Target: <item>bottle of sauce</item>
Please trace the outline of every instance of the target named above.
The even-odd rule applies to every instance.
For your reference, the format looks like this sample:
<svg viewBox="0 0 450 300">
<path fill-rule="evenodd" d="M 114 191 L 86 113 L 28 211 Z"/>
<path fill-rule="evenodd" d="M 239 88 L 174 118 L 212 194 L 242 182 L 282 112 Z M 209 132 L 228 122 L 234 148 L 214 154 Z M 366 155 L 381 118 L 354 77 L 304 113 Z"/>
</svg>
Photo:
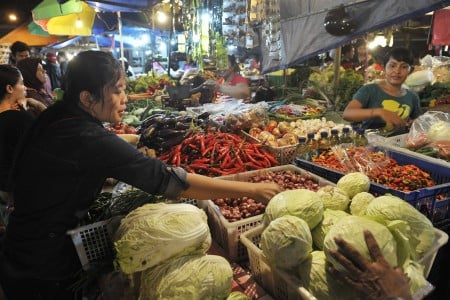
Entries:
<svg viewBox="0 0 450 300">
<path fill-rule="evenodd" d="M 322 152 L 330 150 L 331 146 L 331 144 L 330 140 L 328 136 L 328 132 L 324 131 L 320 132 L 320 137 L 318 141 L 318 153 L 321 154 Z"/>
<path fill-rule="evenodd" d="M 365 129 L 363 128 L 359 128 L 356 130 L 356 134 L 354 140 L 354 145 L 357 147 L 364 147 L 368 145 L 368 140 L 366 136 L 365 135 Z"/>
<path fill-rule="evenodd" d="M 310 155 L 309 146 L 308 148 L 306 137 L 299 137 L 298 144 L 296 148 L 296 154 L 297 158 L 305 160 L 310 160 Z"/>
<path fill-rule="evenodd" d="M 349 127 L 345 127 L 342 129 L 342 133 L 340 139 L 340 144 L 353 144 L 353 139 L 350 132 L 350 128 Z"/>
<path fill-rule="evenodd" d="M 339 131 L 336 129 L 332 129 L 331 131 L 330 142 L 330 146 L 334 146 L 340 144 L 340 142 Z"/>
<path fill-rule="evenodd" d="M 308 133 L 307 136 L 307 143 L 310 155 L 310 158 L 312 158 L 318 155 L 318 144 L 316 139 L 315 138 L 315 134 L 313 133 Z"/>
</svg>

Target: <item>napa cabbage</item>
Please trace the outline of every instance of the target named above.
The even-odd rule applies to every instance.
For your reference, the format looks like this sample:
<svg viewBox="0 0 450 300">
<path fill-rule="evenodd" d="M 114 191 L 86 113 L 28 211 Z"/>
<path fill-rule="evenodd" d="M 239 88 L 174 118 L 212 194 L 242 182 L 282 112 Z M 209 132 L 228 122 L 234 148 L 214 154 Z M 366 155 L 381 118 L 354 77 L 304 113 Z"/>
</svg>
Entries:
<svg viewBox="0 0 450 300">
<path fill-rule="evenodd" d="M 298 189 L 294 190 L 286 190 L 274 196 L 267 205 L 264 217 L 264 223 L 266 226 L 272 221 L 279 217 L 286 215 L 292 215 L 300 218 L 307 222 L 310 229 L 314 228 L 321 221 L 323 213 L 323 203 L 315 192 L 305 189 Z"/>
<path fill-rule="evenodd" d="M 232 268 L 227 260 L 221 256 L 211 255 L 190 255 L 172 259 L 142 272 L 141 276 L 140 299 L 145 299 L 150 300 L 154 299 L 165 300 L 203 299 L 220 300 L 226 299 L 231 292 L 233 276 Z"/>
<path fill-rule="evenodd" d="M 309 255 L 312 250 L 312 239 L 310 230 L 308 224 L 303 220 L 295 216 L 289 215 L 285 215 L 273 220 L 264 230 L 261 235 L 260 246 L 264 254 L 271 263 L 281 269 L 289 269 L 297 266 Z"/>
<path fill-rule="evenodd" d="M 144 270 L 154 266 L 168 259 L 184 255 L 199 253 L 204 254 L 211 247 L 211 238 L 206 215 L 204 211 L 190 204 L 179 203 L 173 204 L 158 203 L 156 204 L 146 204 L 132 211 L 122 220 L 116 235 L 115 247 L 116 251 L 116 263 L 124 273 L 128 274 Z"/>
</svg>

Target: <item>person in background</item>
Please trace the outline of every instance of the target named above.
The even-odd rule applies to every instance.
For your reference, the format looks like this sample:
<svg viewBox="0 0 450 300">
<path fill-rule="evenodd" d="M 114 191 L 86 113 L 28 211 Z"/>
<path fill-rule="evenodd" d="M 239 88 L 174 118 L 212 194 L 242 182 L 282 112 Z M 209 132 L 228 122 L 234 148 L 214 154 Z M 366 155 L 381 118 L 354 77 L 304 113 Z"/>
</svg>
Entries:
<svg viewBox="0 0 450 300">
<path fill-rule="evenodd" d="M 65 51 L 58 51 L 57 56 L 57 60 L 59 64 L 61 72 L 61 78 L 63 78 L 66 72 L 68 63 L 68 59 L 67 55 Z M 62 87 L 62 84 L 61 85 Z"/>
<path fill-rule="evenodd" d="M 2 225 L 7 222 L 8 192 L 10 191 L 8 187 L 8 180 L 11 168 L 14 158 L 14 154 L 20 139 L 31 124 L 33 120 L 33 115 L 28 112 L 28 109 L 33 109 L 40 113 L 46 108 L 42 103 L 31 98 L 26 98 L 26 91 L 20 71 L 15 67 L 11 65 L 0 65 L 0 207 L 0 232 L 3 231 Z"/>
<path fill-rule="evenodd" d="M 14 209 L 9 218 L 0 259 L 0 282 L 7 299 L 74 299 L 74 293 L 70 288 L 77 279 L 74 275 L 81 270 L 81 264 L 71 237 L 65 232 L 76 227 L 100 193 L 106 178 L 114 178 L 151 194 L 163 195 L 171 200 L 181 197 L 203 200 L 227 197 L 247 197 L 266 203 L 283 189 L 277 183 L 255 183 L 221 180 L 187 172 L 180 168 L 171 167 L 158 159 L 147 156 L 115 134 L 105 129 L 103 123 L 119 124 L 125 112 L 127 100 L 126 91 L 126 77 L 121 63 L 109 53 L 91 50 L 80 53 L 69 62 L 63 99 L 45 110 L 35 122 L 25 138 L 12 174 Z"/>
<path fill-rule="evenodd" d="M 420 100 L 416 94 L 406 89 L 402 86 L 408 75 L 412 71 L 412 67 L 414 60 L 410 51 L 405 48 L 394 48 L 385 56 L 384 63 L 384 70 L 385 78 L 362 86 L 355 94 L 343 112 L 343 118 L 348 121 L 357 122 L 362 122 L 362 127 L 374 129 L 384 128 L 388 131 L 396 130 L 398 131 L 403 130 L 412 123 L 414 119 L 421 115 Z"/>
<path fill-rule="evenodd" d="M 61 77 L 62 77 L 59 63 L 58 63 L 56 54 L 54 53 L 49 52 L 48 54 L 47 52 L 44 68 L 45 69 L 47 74 L 50 81 L 51 90 L 53 91 L 54 89 L 62 87 L 61 86 Z"/>
<path fill-rule="evenodd" d="M 331 256 L 347 270 L 345 272 L 341 272 L 330 266 L 326 269 L 330 274 L 341 282 L 348 285 L 361 295 L 361 299 L 372 300 L 387 300 L 391 299 L 406 300 L 413 300 L 410 290 L 407 277 L 399 267 L 395 268 L 391 267 L 383 256 L 378 244 L 373 235 L 370 231 L 366 230 L 364 236 L 372 261 L 367 260 L 361 253 L 350 244 L 344 240 L 338 238 L 334 239 L 339 249 L 330 252 Z"/>
<path fill-rule="evenodd" d="M 13 65 L 17 65 L 18 62 L 23 59 L 26 58 L 30 57 L 30 53 L 31 51 L 29 46 L 25 43 L 20 41 L 16 41 L 11 45 L 10 50 L 10 63 Z"/>
<path fill-rule="evenodd" d="M 354 47 L 355 51 L 354 60 L 354 70 L 359 73 L 365 76 L 365 71 L 368 66 L 372 64 L 372 58 L 370 54 L 367 49 L 366 42 L 364 39 L 358 39 L 355 44 Z"/>
<path fill-rule="evenodd" d="M 212 80 L 207 80 L 203 85 L 213 88 L 216 93 L 217 91 L 217 99 L 224 95 L 229 96 L 236 99 L 247 99 L 250 97 L 251 93 L 247 79 L 243 77 L 240 73 L 240 68 L 238 64 L 234 55 L 228 55 L 228 68 L 222 78 L 216 81 Z"/>
<path fill-rule="evenodd" d="M 27 93 L 27 97 L 33 98 L 43 103 L 46 107 L 50 106 L 53 102 L 52 96 L 45 90 L 44 85 L 47 79 L 46 76 L 46 72 L 42 64 L 42 59 L 31 57 L 19 61 L 17 66 L 22 74 Z"/>
<path fill-rule="evenodd" d="M 341 62 L 341 66 L 345 69 L 354 69 L 354 61 L 353 59 L 355 52 L 354 48 L 352 44 L 346 44 L 348 45 L 344 45 L 341 49 L 342 57 Z"/>
</svg>

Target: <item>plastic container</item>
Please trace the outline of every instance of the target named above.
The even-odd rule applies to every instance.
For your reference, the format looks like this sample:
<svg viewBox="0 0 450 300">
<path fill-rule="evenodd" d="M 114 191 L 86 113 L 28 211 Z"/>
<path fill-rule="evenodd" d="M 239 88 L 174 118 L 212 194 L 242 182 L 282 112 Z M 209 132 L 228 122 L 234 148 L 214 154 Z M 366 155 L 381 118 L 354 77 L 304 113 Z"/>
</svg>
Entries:
<svg viewBox="0 0 450 300">
<path fill-rule="evenodd" d="M 229 259 L 236 262 L 242 261 L 248 259 L 247 251 L 245 247 L 240 241 L 241 234 L 251 229 L 256 227 L 262 223 L 262 214 L 234 222 L 230 222 L 221 214 L 219 207 L 213 203 L 210 199 L 207 203 L 206 211 L 208 216 L 208 221 L 213 239 L 225 250 Z M 240 173 L 226 176 L 218 177 L 216 178 L 223 180 L 246 181 L 251 177 L 256 175 L 263 174 L 270 171 L 286 171 L 288 170 L 302 175 L 311 174 L 316 182 L 317 181 L 320 186 L 329 185 L 335 185 L 335 184 L 318 176 L 305 171 L 291 164 L 289 165 L 275 167 L 259 170 Z"/>
<path fill-rule="evenodd" d="M 309 149 L 306 143 L 306 138 L 304 137 L 299 137 L 299 142 L 297 146 L 296 147 L 296 157 L 301 159 L 310 160 L 310 156 Z"/>
<path fill-rule="evenodd" d="M 330 141 L 330 145 L 332 146 L 340 144 L 339 131 L 336 129 L 332 129 L 331 132 Z"/>
<path fill-rule="evenodd" d="M 316 139 L 315 138 L 315 134 L 313 133 L 308 133 L 307 136 L 307 144 L 310 152 L 310 156 L 313 157 L 317 155 L 318 155 L 318 143 Z"/>
<path fill-rule="evenodd" d="M 283 271 L 271 266 L 259 246 L 260 239 L 264 228 L 262 225 L 248 231 L 242 235 L 241 240 L 247 249 L 249 256 L 249 264 L 252 275 L 259 284 L 277 299 L 282 300 L 318 300 L 309 291 L 302 286 L 300 279 L 293 276 Z M 424 276 L 428 277 L 438 251 L 441 247 L 447 243 L 448 239 L 448 235 L 439 229 L 435 229 L 436 236 L 432 247 L 424 255 L 419 261 L 424 267 Z"/>
<path fill-rule="evenodd" d="M 368 144 L 368 140 L 366 136 L 365 135 L 365 130 L 362 128 L 358 128 L 356 131 L 356 133 L 354 139 L 354 144 L 356 147 L 363 146 L 367 146 Z"/>
<path fill-rule="evenodd" d="M 320 133 L 320 137 L 318 141 L 318 149 L 319 153 L 322 153 L 324 151 L 330 150 L 331 146 L 331 142 L 328 136 L 328 132 L 323 131 L 321 132 Z"/>
<path fill-rule="evenodd" d="M 342 133 L 340 137 L 340 143 L 342 144 L 349 143 L 353 143 L 353 138 L 351 134 L 350 129 L 349 127 L 345 127 L 342 129 Z"/>
<path fill-rule="evenodd" d="M 399 191 L 371 181 L 370 192 L 379 195 L 389 193 L 406 201 L 422 212 L 426 212 L 427 217 L 433 222 L 445 219 L 450 218 L 449 203 L 450 205 L 450 168 L 430 160 L 425 160 L 392 149 L 388 149 L 375 146 L 374 151 L 380 150 L 384 151 L 400 165 L 404 165 L 413 164 L 430 174 L 431 178 L 436 182 L 435 186 L 420 189 L 408 192 Z M 301 168 L 316 174 L 326 179 L 336 183 L 345 174 L 340 172 L 317 164 L 306 160 L 298 159 L 294 163 Z"/>
</svg>

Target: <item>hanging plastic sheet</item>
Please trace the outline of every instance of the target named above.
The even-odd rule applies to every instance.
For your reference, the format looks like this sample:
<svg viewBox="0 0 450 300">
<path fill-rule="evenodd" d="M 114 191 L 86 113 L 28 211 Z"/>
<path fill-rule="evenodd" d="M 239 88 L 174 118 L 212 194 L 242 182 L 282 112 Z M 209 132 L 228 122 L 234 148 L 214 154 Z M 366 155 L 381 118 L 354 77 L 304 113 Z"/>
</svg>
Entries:
<svg viewBox="0 0 450 300">
<path fill-rule="evenodd" d="M 434 14 L 432 28 L 432 45 L 439 46 L 450 45 L 450 30 L 449 32 L 450 24 L 450 9 L 443 9 L 435 12 Z"/>
</svg>

